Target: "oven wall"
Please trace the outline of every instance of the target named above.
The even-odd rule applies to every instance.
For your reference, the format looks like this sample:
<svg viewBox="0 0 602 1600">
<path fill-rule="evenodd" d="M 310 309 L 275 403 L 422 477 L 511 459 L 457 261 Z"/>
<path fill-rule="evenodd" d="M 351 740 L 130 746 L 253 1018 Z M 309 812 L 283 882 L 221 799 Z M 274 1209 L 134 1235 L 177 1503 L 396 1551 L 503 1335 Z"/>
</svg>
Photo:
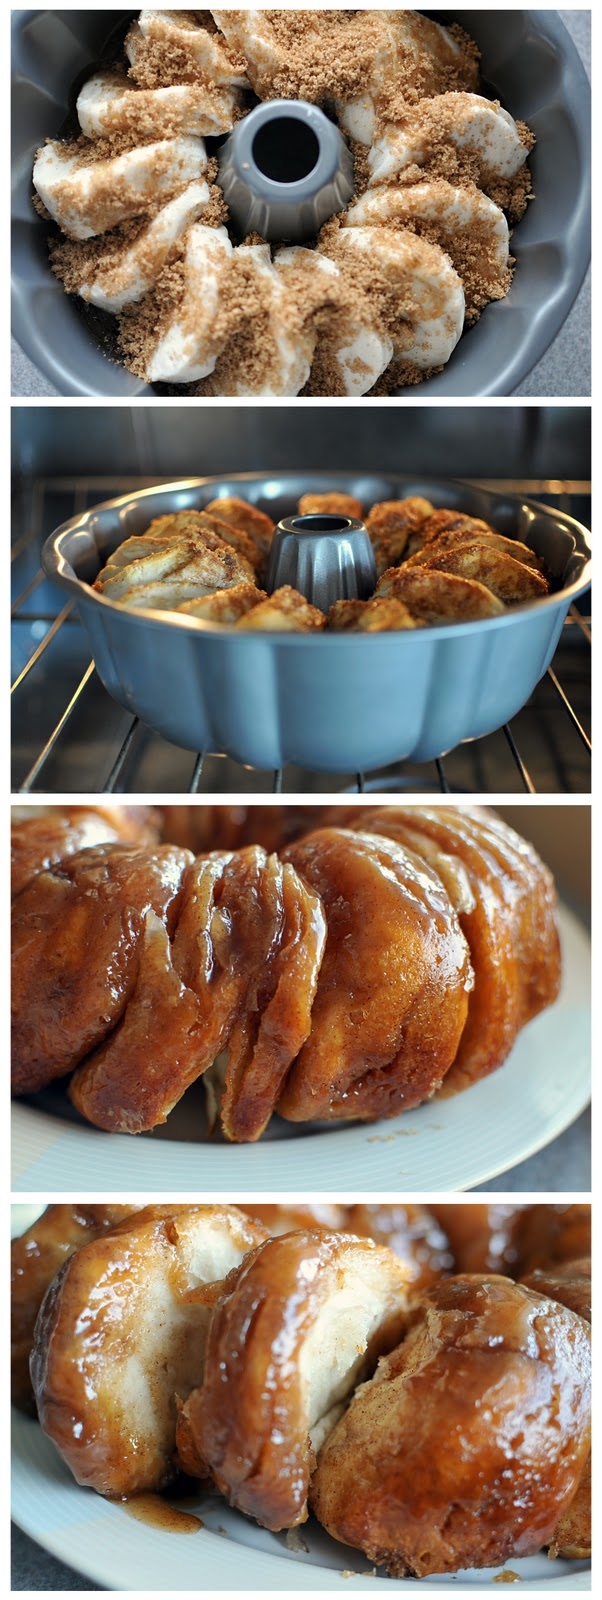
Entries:
<svg viewBox="0 0 602 1600">
<path fill-rule="evenodd" d="M 305 408 L 286 406 L 181 406 L 173 400 L 169 405 L 46 407 L 13 407 L 13 467 L 19 477 L 102 474 L 111 477 L 140 475 L 164 478 L 253 470 L 318 469 L 395 472 L 495 478 L 588 478 L 590 473 L 590 407 L 380 405 L 349 407 L 316 404 Z"/>
</svg>

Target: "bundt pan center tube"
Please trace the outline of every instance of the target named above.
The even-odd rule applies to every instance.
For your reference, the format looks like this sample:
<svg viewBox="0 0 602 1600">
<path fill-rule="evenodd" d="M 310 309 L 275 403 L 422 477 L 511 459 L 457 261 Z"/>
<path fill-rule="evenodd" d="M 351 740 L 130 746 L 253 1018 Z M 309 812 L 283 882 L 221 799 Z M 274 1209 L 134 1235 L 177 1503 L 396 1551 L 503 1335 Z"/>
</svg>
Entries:
<svg viewBox="0 0 602 1600">
<path fill-rule="evenodd" d="M 588 264 L 590 243 L 589 200 L 589 84 L 578 54 L 558 13 L 550 11 L 481 11 L 444 14 L 466 29 L 481 51 L 483 91 L 531 128 L 537 142 L 529 160 L 536 199 L 513 232 L 511 248 L 517 267 L 510 292 L 488 305 L 477 324 L 465 331 L 443 371 L 426 379 L 428 395 L 510 394 L 544 353 L 562 325 L 576 297 Z M 18 11 L 13 14 L 14 97 L 13 238 L 13 330 L 24 351 L 62 394 L 134 396 L 162 390 L 106 356 L 106 340 L 115 338 L 106 312 L 74 303 L 51 272 L 48 256 L 48 224 L 33 211 L 31 174 L 37 149 L 46 139 L 60 137 L 73 108 L 73 90 L 90 78 L 109 43 L 116 44 L 115 27 L 132 14 L 83 11 Z M 270 155 L 259 142 L 254 158 L 264 186 L 270 184 Z M 310 163 L 310 143 L 296 153 L 302 169 Z M 295 181 L 312 186 L 318 168 Z M 344 149 L 335 185 L 340 182 L 348 152 Z M 356 228 L 359 244 L 365 229 Z"/>
<path fill-rule="evenodd" d="M 370 539 L 364 524 L 355 518 L 330 515 L 305 514 L 285 518 L 277 525 L 272 542 L 266 588 L 270 594 L 283 585 L 289 585 L 301 593 L 309 602 L 325 612 L 339 600 L 366 599 L 374 593 L 377 579 L 376 564 Z"/>
<path fill-rule="evenodd" d="M 353 164 L 348 148 L 338 129 L 319 108 L 303 101 L 269 101 L 257 107 L 239 122 L 224 143 L 218 157 L 219 181 L 232 218 L 243 237 L 249 233 L 259 233 L 268 240 L 299 243 L 313 237 L 326 220 L 347 205 L 353 193 Z"/>
<path fill-rule="evenodd" d="M 493 493 L 457 481 L 276 473 L 190 480 L 130 494 L 98 506 L 62 525 L 44 545 L 43 568 L 76 600 L 102 683 L 118 702 L 177 745 L 197 751 L 216 751 L 265 770 L 296 762 L 317 771 L 355 772 L 406 759 L 425 762 L 501 726 L 522 707 L 551 662 L 570 603 L 590 585 L 590 535 L 575 520 L 534 501 Z M 270 512 L 275 521 L 289 515 L 303 493 L 336 489 L 356 495 L 363 504 L 415 495 L 487 520 L 500 532 L 521 539 L 543 558 L 557 588 L 544 599 L 482 622 L 454 623 L 392 634 L 241 634 L 184 615 L 125 610 L 90 587 L 109 556 L 128 536 L 142 533 L 156 516 L 209 504 L 217 495 L 242 497 Z"/>
</svg>

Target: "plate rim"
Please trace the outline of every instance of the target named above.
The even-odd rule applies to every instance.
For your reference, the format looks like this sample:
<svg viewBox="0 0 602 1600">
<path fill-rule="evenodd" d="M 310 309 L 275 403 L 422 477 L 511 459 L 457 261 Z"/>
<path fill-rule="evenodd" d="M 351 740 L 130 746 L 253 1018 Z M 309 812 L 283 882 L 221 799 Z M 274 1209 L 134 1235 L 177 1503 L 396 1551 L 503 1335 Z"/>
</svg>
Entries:
<svg viewBox="0 0 602 1600">
<path fill-rule="evenodd" d="M 203 1527 L 203 1589 L 234 1592 L 241 1573 L 227 1571 L 233 1547 L 237 1552 L 236 1567 L 241 1558 L 252 1579 L 245 1578 L 245 1589 L 254 1592 L 268 1588 L 283 1593 L 302 1590 L 317 1592 L 340 1588 L 346 1552 L 355 1559 L 363 1554 L 341 1544 L 341 1568 L 295 1561 L 226 1537 L 222 1538 L 211 1528 Z M 65 1555 L 65 1536 L 70 1553 L 69 1531 L 75 1526 L 72 1521 L 41 1531 L 35 1526 L 36 1480 L 32 1474 L 29 1450 L 22 1456 L 20 1446 L 30 1427 L 39 1427 L 33 1419 L 13 1411 L 11 1418 L 11 1440 L 13 1448 L 12 1493 L 12 1518 L 16 1525 L 41 1548 L 68 1566 L 74 1557 Z M 114 1576 L 110 1541 L 84 1539 L 81 1544 L 85 1565 L 77 1564 L 72 1571 L 117 1592 L 117 1584 L 107 1583 L 107 1575 Z M 556 1591 L 591 1588 L 591 1566 L 572 1562 L 573 1571 L 544 1579 L 521 1578 L 522 1588 L 544 1591 L 551 1585 Z M 458 1580 L 456 1573 L 421 1580 L 421 1586 L 430 1592 L 451 1587 L 473 1595 L 490 1591 L 492 1578 L 484 1575 L 482 1590 L 478 1579 Z M 59 1457 L 56 1462 L 57 1471 L 68 1474 L 64 1485 L 51 1474 L 53 1493 L 68 1496 L 80 1490 Z M 85 1510 L 87 1502 L 93 1514 L 112 1505 L 91 1491 L 83 1491 L 81 1525 L 86 1523 Z M 162 1533 L 132 1520 L 129 1527 L 133 1547 L 132 1561 L 140 1542 L 150 1532 Z M 385 1578 L 384 1568 L 376 1573 L 395 1592 L 410 1589 L 416 1594 L 416 1580 Z M 53 1444 L 40 1434 L 42 1459 L 34 1464 L 34 1471 L 45 1475 L 44 1453 L 47 1448 L 54 1456 Z M 362 1590 L 374 1580 L 371 1573 L 353 1572 L 353 1586 Z M 31 1504 L 34 1515 L 30 1518 L 20 1498 L 27 1480 L 31 1481 Z M 174 1594 L 201 1587 L 197 1580 L 171 1587 Z M 98 1560 L 106 1549 L 110 1573 Z M 517 1564 L 517 1558 L 509 1558 L 495 1571 Z M 150 1584 L 151 1590 L 166 1589 L 161 1576 L 161 1584 Z M 160 1566 L 166 1559 L 161 1549 Z M 286 1581 L 282 1566 L 283 1560 L 286 1568 Z M 230 1509 L 224 1501 L 226 1515 Z"/>
</svg>

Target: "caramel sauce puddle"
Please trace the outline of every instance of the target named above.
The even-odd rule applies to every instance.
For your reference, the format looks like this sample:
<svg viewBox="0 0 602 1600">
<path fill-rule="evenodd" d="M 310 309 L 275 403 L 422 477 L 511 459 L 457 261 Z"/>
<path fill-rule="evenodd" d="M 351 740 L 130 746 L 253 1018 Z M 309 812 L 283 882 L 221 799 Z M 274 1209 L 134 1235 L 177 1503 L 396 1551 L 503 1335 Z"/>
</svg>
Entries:
<svg viewBox="0 0 602 1600">
<path fill-rule="evenodd" d="M 164 1532 L 184 1534 L 194 1533 L 205 1526 L 198 1515 L 185 1511 L 171 1505 L 159 1495 L 154 1493 L 141 1493 L 119 1502 L 127 1513 L 135 1519 Z"/>
</svg>

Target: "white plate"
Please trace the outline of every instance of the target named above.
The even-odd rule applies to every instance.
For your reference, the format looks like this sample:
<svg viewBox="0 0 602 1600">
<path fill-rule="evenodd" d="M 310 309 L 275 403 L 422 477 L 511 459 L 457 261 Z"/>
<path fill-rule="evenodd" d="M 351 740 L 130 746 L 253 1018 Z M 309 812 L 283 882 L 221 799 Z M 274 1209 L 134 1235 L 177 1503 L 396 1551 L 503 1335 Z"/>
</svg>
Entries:
<svg viewBox="0 0 602 1600">
<path fill-rule="evenodd" d="M 585 928 L 567 908 L 561 905 L 559 919 L 563 957 L 563 981 L 559 1001 L 524 1029 L 502 1069 L 450 1100 L 432 1101 L 389 1121 L 305 1132 L 274 1118 L 275 1136 L 246 1146 L 186 1141 L 177 1135 L 194 1126 L 195 1091 L 190 1091 L 170 1118 L 165 1131 L 149 1136 L 110 1135 L 90 1127 L 77 1125 L 17 1101 L 12 1106 L 12 1186 L 15 1191 L 98 1193 L 148 1191 L 227 1194 L 230 1199 L 249 1193 L 288 1191 L 346 1192 L 352 1184 L 355 1193 L 393 1190 L 407 1192 L 461 1190 L 480 1184 L 520 1162 L 558 1136 L 582 1112 L 590 1097 L 590 944 Z"/>
<path fill-rule="evenodd" d="M 296 1553 L 286 1547 L 286 1534 L 269 1534 L 216 1497 L 199 1496 L 195 1503 L 186 1501 L 186 1510 L 197 1510 L 206 1525 L 193 1534 L 175 1535 L 133 1520 L 123 1506 L 105 1501 L 91 1491 L 79 1488 L 36 1422 L 15 1414 L 13 1425 L 13 1517 L 20 1527 L 53 1555 L 74 1567 L 89 1579 L 108 1588 L 143 1590 L 256 1590 L 285 1592 L 295 1589 L 344 1591 L 344 1577 L 354 1575 L 352 1592 L 373 1588 L 373 1578 L 362 1584 L 361 1575 L 375 1572 L 363 1555 L 330 1539 L 312 1519 L 300 1532 L 308 1551 Z M 521 1589 L 588 1589 L 592 1586 L 589 1562 L 550 1562 L 543 1553 L 532 1558 L 508 1561 L 505 1567 L 521 1576 Z M 426 1580 L 417 1589 L 415 1580 L 386 1580 L 388 1590 L 411 1589 L 415 1597 L 431 1586 L 488 1587 L 499 1568 L 472 1571 Z"/>
</svg>

